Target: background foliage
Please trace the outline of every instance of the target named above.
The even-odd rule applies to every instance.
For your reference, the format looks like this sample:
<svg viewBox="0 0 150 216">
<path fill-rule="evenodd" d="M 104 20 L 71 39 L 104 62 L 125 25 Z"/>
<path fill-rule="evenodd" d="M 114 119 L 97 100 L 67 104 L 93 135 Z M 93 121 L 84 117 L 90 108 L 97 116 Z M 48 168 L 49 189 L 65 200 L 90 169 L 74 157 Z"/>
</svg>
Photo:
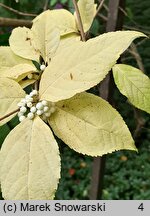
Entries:
<svg viewBox="0 0 150 216">
<path fill-rule="evenodd" d="M 122 151 L 107 155 L 107 160 L 104 181 L 104 186 L 102 199 L 150 199 L 150 174 L 149 170 L 150 164 L 150 116 L 142 111 L 142 117 L 144 118 L 145 124 L 141 131 L 140 135 L 136 139 L 136 144 L 139 150 L 139 154 L 127 151 Z M 62 160 L 62 176 L 56 196 L 56 199 L 89 199 L 88 195 L 90 186 L 92 158 L 76 153 L 68 148 L 68 147 L 59 140 Z M 149 0 L 142 1 L 126 0 L 126 13 L 124 25 L 124 29 L 133 29 L 142 31 L 148 35 L 150 35 L 150 15 Z M 129 104 L 124 96 L 123 96 L 115 89 L 114 99 L 117 101 L 115 105 L 117 109 L 121 114 L 129 127 L 132 133 L 134 132 L 136 125 L 134 118 L 134 110 Z M 15 9 L 23 12 L 39 14 L 42 11 L 46 1 L 42 0 L 37 1 L 31 0 L 21 0 L 17 4 L 15 0 L 1 0 L 0 3 L 3 3 Z M 150 76 L 150 63 L 149 59 L 150 47 L 150 40 L 141 40 L 138 44 L 137 48 L 142 58 L 146 74 Z M 8 123 L 0 128 L 0 146 L 3 142 L 3 141 L 11 129 L 18 123 L 18 119 L 16 117 Z M 62 0 L 50 0 L 49 6 L 51 9 L 56 8 L 60 8 L 62 7 L 73 11 L 72 1 Z M 105 28 L 105 22 L 99 17 L 97 17 L 91 30 L 92 36 L 97 35 L 103 32 Z M 8 40 L 12 27 L 0 27 L 0 45 L 8 45 Z M 31 17 L 23 16 L 13 13 L 1 7 L 0 8 L 0 16 L 20 19 L 31 19 Z M 137 67 L 137 64 L 134 58 L 127 52 L 123 57 L 123 61 Z M 107 11 L 103 8 L 100 12 L 106 16 Z M 91 91 L 97 93 L 97 89 L 95 88 Z"/>
</svg>

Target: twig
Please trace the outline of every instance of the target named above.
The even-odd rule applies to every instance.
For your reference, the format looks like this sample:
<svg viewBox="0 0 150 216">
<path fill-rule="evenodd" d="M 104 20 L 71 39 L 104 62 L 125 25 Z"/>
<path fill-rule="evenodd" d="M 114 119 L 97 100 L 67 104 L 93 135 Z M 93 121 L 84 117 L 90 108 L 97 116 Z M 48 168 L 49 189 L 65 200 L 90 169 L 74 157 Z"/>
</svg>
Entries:
<svg viewBox="0 0 150 216">
<path fill-rule="evenodd" d="M 133 137 L 136 139 L 139 135 L 141 131 L 141 130 L 145 123 L 145 119 L 142 117 L 141 112 L 140 110 L 134 107 L 133 106 L 134 113 L 134 117 L 136 121 L 136 128 L 134 132 Z M 136 45 L 133 42 L 130 47 L 132 47 L 129 50 L 129 51 L 132 55 L 136 61 L 138 66 L 141 71 L 145 72 L 144 66 L 140 55 L 138 52 Z"/>
<path fill-rule="evenodd" d="M 136 121 L 136 129 L 134 130 L 133 137 L 135 140 L 138 136 L 139 137 L 141 130 L 145 124 L 145 120 L 141 115 L 141 110 L 139 110 L 136 108 L 133 109 L 134 113 L 134 117 Z"/>
<path fill-rule="evenodd" d="M 2 3 L 0 3 L 0 6 L 16 14 L 23 16 L 27 16 L 36 17 L 37 15 L 38 14 L 27 13 L 21 12 L 10 7 Z"/>
<path fill-rule="evenodd" d="M 108 7 L 104 2 L 103 6 L 106 11 L 109 12 L 109 8 Z"/>
<path fill-rule="evenodd" d="M 50 0 L 46 0 L 43 8 L 43 11 L 46 11 L 48 8 Z"/>
<path fill-rule="evenodd" d="M 101 0 L 98 7 L 95 15 L 94 18 L 98 15 L 101 9 L 102 8 L 105 1 L 106 0 Z"/>
<path fill-rule="evenodd" d="M 6 18 L 0 17 L 0 26 L 7 26 L 5 27 L 10 26 L 15 27 L 22 26 L 31 27 L 32 26 L 32 22 L 28 20 L 16 19 Z"/>
<path fill-rule="evenodd" d="M 139 68 L 140 68 L 141 71 L 145 72 L 144 66 L 140 55 L 138 52 L 137 48 L 135 44 L 136 43 L 132 43 L 130 47 L 129 51 L 133 56 L 135 59 L 137 63 Z"/>
<path fill-rule="evenodd" d="M 18 112 L 20 109 L 19 108 L 15 110 L 4 116 L 0 118 L 0 122 L 1 121 L 10 116 Z"/>
<path fill-rule="evenodd" d="M 98 14 L 99 17 L 103 19 L 104 22 L 107 22 L 108 18 L 105 16 L 101 14 Z"/>
<path fill-rule="evenodd" d="M 76 12 L 78 23 L 81 36 L 82 41 L 86 41 L 86 37 L 84 31 L 82 22 L 81 17 L 78 6 L 76 0 L 73 0 L 74 7 Z"/>
</svg>

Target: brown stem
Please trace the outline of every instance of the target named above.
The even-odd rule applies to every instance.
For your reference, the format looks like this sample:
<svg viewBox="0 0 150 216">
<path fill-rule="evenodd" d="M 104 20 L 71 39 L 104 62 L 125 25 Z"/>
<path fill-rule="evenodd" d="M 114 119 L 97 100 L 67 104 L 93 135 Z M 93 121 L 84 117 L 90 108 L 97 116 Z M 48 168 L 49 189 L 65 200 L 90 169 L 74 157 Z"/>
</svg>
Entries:
<svg viewBox="0 0 150 216">
<path fill-rule="evenodd" d="M 94 18 L 97 16 L 102 8 L 105 1 L 106 0 L 101 0 L 98 7 L 95 15 Z M 94 20 L 94 19 L 93 18 L 93 20 Z"/>
<path fill-rule="evenodd" d="M 10 116 L 18 112 L 20 109 L 19 108 L 13 111 L 8 114 L 7 114 L 4 116 L 0 118 L 0 122 L 1 121 Z"/>
<path fill-rule="evenodd" d="M 28 13 L 21 12 L 10 7 L 2 3 L 0 3 L 0 6 L 16 14 L 23 16 L 29 16 L 36 17 L 37 15 L 38 14 L 34 14 L 30 13 L 32 14 Z"/>
<path fill-rule="evenodd" d="M 130 53 L 132 54 L 136 61 L 138 66 L 139 67 L 141 71 L 145 72 L 144 66 L 140 55 L 138 52 L 137 48 L 135 44 L 136 43 L 132 43 L 130 47 L 131 47 L 129 50 Z"/>
<path fill-rule="evenodd" d="M 47 0 L 46 0 L 43 8 L 43 11 L 46 11 L 48 9 L 49 3 L 51 1 Z"/>
<path fill-rule="evenodd" d="M 84 34 L 83 24 L 81 18 L 81 17 L 78 6 L 76 0 L 73 0 L 74 7 L 76 12 L 78 23 L 79 27 L 78 25 L 80 32 L 82 41 L 86 41 L 85 32 Z"/>
<path fill-rule="evenodd" d="M 0 17 L 0 26 L 7 26 L 5 27 L 10 26 L 15 27 L 22 26 L 31 27 L 32 26 L 32 22 L 28 20 L 19 19 L 15 19 L 7 18 Z"/>
</svg>

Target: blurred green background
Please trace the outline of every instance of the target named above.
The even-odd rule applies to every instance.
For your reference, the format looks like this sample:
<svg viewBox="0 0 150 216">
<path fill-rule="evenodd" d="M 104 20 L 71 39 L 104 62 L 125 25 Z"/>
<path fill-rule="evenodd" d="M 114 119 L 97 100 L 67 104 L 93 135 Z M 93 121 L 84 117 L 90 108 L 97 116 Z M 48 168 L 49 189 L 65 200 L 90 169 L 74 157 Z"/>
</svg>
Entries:
<svg viewBox="0 0 150 216">
<path fill-rule="evenodd" d="M 141 115 L 145 122 L 145 124 L 140 133 L 136 138 L 136 144 L 139 150 L 138 154 L 130 151 L 120 151 L 107 155 L 102 199 L 150 199 L 150 120 L 150 116 L 142 111 Z M 56 199 L 89 199 L 89 193 L 92 168 L 92 157 L 84 156 L 75 152 L 70 149 L 63 143 L 57 139 L 60 147 L 62 163 L 62 170 L 60 183 L 56 195 Z M 127 0 L 126 5 L 124 25 L 123 29 L 133 29 L 141 31 L 150 36 L 150 4 L 149 0 L 139 1 L 141 0 Z M 132 134 L 133 134 L 136 126 L 133 107 L 128 104 L 127 99 L 123 96 L 115 88 L 114 100 L 115 98 L 115 107 L 120 112 L 127 124 Z M 0 0 L 0 3 L 4 3 L 6 5 L 22 12 L 33 13 L 38 14 L 42 12 L 45 5 L 46 0 L 22 0 L 18 1 L 12 0 Z M 137 49 L 142 58 L 146 74 L 150 77 L 150 41 L 145 39 L 137 42 Z M 63 7 L 73 12 L 73 5 L 71 0 L 51 0 L 48 5 L 50 9 Z M 13 129 L 18 123 L 17 117 L 0 128 L 0 146 L 9 132 L 9 131 Z M 94 36 L 98 35 L 104 31 L 105 27 L 105 22 L 98 16 L 94 22 L 91 31 L 91 35 Z M 12 29 L 12 27 L 0 27 L 0 46 L 8 45 L 8 39 Z M 32 19 L 31 17 L 21 16 L 7 10 L 0 6 L 0 17 L 23 19 Z M 130 64 L 137 67 L 136 61 L 131 54 L 127 53 L 122 58 L 123 62 Z M 100 11 L 103 16 L 107 16 L 107 6 Z M 97 94 L 97 88 L 95 87 L 91 91 Z"/>
</svg>

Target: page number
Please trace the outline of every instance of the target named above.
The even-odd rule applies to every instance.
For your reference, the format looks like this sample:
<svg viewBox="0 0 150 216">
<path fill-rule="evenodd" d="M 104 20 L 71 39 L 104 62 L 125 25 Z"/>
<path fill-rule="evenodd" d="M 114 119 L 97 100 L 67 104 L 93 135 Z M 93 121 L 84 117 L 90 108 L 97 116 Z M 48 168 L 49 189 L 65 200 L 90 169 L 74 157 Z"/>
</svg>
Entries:
<svg viewBox="0 0 150 216">
<path fill-rule="evenodd" d="M 143 203 L 140 203 L 139 207 L 137 208 L 142 211 L 144 210 L 144 208 Z"/>
</svg>

